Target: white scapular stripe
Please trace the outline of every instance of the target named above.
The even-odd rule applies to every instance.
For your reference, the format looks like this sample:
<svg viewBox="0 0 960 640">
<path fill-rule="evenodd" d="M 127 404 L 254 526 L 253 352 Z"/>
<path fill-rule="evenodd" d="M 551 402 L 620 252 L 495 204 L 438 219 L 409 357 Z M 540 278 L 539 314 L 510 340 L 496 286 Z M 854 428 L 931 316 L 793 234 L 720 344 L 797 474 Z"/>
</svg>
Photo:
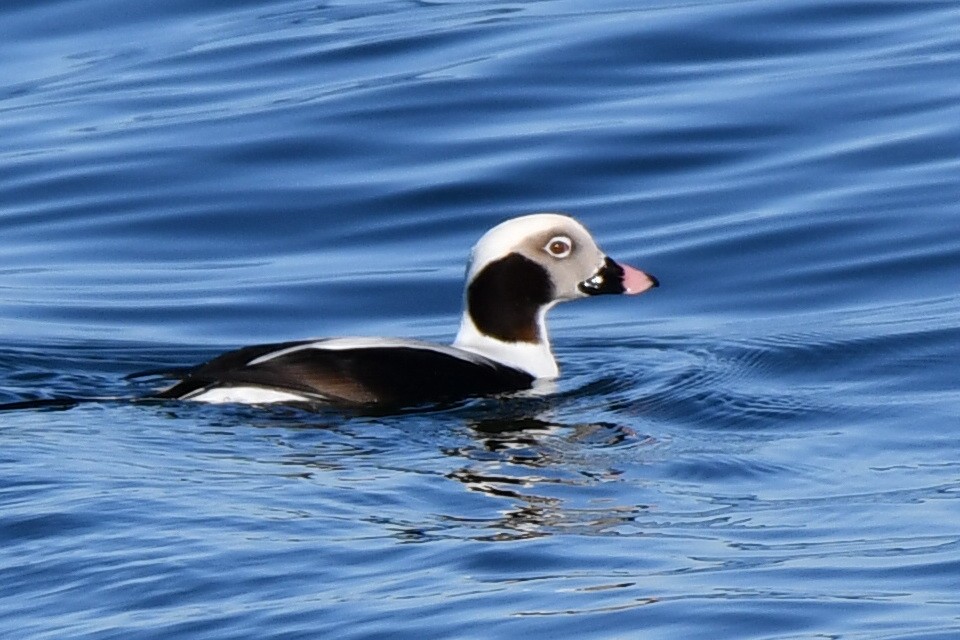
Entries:
<svg viewBox="0 0 960 640">
<path fill-rule="evenodd" d="M 247 365 L 252 366 L 295 352 L 311 349 L 335 351 L 354 349 L 377 348 L 406 348 L 430 350 L 478 364 L 485 364 L 484 360 L 473 353 L 454 347 L 415 340 L 368 337 L 349 337 L 347 338 L 331 338 L 294 346 L 265 354 L 250 361 Z"/>
</svg>

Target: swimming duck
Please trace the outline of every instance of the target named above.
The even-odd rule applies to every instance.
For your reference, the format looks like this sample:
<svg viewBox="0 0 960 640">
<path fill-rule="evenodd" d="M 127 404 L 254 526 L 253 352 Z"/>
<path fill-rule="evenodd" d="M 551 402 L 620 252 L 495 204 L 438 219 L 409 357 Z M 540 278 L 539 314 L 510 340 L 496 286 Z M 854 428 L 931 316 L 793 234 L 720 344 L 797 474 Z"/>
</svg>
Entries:
<svg viewBox="0 0 960 640">
<path fill-rule="evenodd" d="M 659 285 L 655 277 L 605 256 L 583 224 L 563 214 L 540 213 L 507 220 L 486 232 L 474 246 L 467 271 L 461 325 L 452 346 L 416 340 L 385 338 L 343 338 L 313 339 L 243 347 L 176 374 L 180 380 L 154 397 L 218 403 L 248 403 L 299 402 L 347 405 L 405 406 L 521 391 L 532 387 L 537 380 L 556 378 L 560 373 L 551 349 L 546 323 L 547 312 L 558 302 L 605 294 L 637 295 Z"/>
</svg>

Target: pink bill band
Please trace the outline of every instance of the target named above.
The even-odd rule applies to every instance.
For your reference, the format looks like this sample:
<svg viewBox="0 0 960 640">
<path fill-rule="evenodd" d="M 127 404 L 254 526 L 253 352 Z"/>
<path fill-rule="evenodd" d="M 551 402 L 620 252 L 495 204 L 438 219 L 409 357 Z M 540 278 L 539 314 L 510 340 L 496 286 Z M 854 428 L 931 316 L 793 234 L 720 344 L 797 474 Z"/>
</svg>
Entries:
<svg viewBox="0 0 960 640">
<path fill-rule="evenodd" d="M 640 270 L 625 264 L 619 263 L 624 272 L 622 278 L 622 285 L 624 289 L 624 293 L 628 295 L 636 295 L 660 285 L 656 278 Z"/>
</svg>

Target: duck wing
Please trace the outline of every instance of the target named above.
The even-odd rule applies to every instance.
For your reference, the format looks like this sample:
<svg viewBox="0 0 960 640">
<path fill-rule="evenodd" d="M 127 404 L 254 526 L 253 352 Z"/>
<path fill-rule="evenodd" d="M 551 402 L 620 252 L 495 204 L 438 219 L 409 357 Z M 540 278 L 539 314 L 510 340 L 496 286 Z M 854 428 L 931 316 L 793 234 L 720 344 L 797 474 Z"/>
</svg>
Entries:
<svg viewBox="0 0 960 640">
<path fill-rule="evenodd" d="M 336 339 L 331 340 L 291 342 L 247 347 L 226 353 L 186 372 L 175 385 L 158 393 L 155 397 L 203 400 L 203 395 L 216 390 L 250 388 L 290 394 L 289 400 L 355 405 L 409 406 L 445 400 L 504 393 L 530 388 L 534 380 L 530 374 L 459 349 L 417 341 L 362 339 Z"/>
</svg>

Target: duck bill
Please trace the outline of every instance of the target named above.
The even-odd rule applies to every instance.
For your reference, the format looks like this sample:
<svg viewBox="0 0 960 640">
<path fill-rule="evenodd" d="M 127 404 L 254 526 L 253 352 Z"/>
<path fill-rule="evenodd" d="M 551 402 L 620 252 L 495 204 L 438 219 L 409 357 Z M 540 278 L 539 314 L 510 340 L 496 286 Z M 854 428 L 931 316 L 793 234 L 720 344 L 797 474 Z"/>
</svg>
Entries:
<svg viewBox="0 0 960 640">
<path fill-rule="evenodd" d="M 636 295 L 660 285 L 655 277 L 628 265 L 620 264 L 606 256 L 602 267 L 592 276 L 578 285 L 578 289 L 583 293 L 588 295 L 617 294 Z"/>
</svg>

